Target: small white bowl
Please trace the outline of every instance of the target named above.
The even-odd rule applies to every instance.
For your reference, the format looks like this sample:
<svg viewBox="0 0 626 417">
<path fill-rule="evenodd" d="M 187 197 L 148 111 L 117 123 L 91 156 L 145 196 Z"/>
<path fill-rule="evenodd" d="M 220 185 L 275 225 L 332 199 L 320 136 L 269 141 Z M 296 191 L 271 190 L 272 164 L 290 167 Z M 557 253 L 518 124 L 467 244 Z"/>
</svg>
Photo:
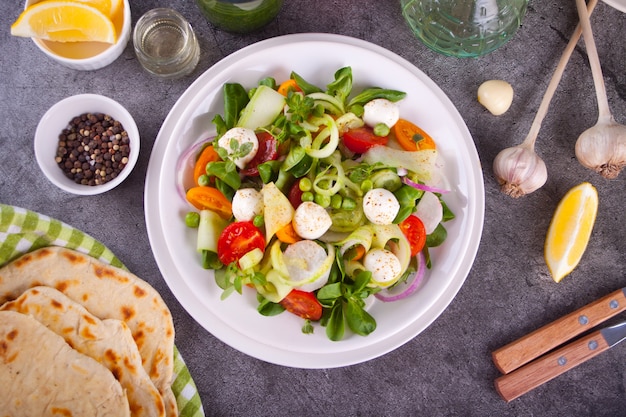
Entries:
<svg viewBox="0 0 626 417">
<path fill-rule="evenodd" d="M 99 42 L 73 42 L 69 43 L 48 41 L 34 38 L 32 39 L 36 46 L 49 57 L 55 61 L 71 69 L 88 71 L 102 68 L 110 64 L 120 56 L 126 47 L 130 38 L 131 32 L 131 14 L 129 0 L 123 0 L 123 12 L 118 14 L 112 20 L 118 32 L 118 38 L 116 43 L 112 45 Z M 31 5 L 39 2 L 43 0 L 26 0 L 25 8 Z"/>
<path fill-rule="evenodd" d="M 93 94 L 81 94 L 66 98 L 52 106 L 41 119 L 37 127 L 34 140 L 35 157 L 42 171 L 51 182 L 66 192 L 81 195 L 94 195 L 109 191 L 124 181 L 132 171 L 138 159 L 140 148 L 140 138 L 137 126 L 130 113 L 119 103 L 105 96 Z M 85 113 L 102 113 L 110 116 L 121 123 L 130 140 L 129 161 L 116 178 L 103 184 L 90 186 L 79 184 L 67 177 L 62 169 L 55 160 L 59 142 L 59 136 L 69 125 L 72 119 Z"/>
</svg>

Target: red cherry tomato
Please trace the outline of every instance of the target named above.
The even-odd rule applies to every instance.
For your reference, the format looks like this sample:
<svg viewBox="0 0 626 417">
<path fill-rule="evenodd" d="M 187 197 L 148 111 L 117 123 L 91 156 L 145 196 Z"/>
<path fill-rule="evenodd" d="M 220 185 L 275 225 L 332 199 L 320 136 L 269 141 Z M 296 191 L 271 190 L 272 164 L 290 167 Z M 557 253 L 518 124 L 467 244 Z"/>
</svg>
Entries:
<svg viewBox="0 0 626 417">
<path fill-rule="evenodd" d="M 293 289 L 280 303 L 286 310 L 305 319 L 316 321 L 320 319 L 322 315 L 322 307 L 314 293 Z"/>
<path fill-rule="evenodd" d="M 253 159 L 247 164 L 245 168 L 240 171 L 243 175 L 250 176 L 258 176 L 258 165 L 268 161 L 277 159 L 278 156 L 277 143 L 276 139 L 268 132 L 261 132 L 256 134 L 259 144 L 259 148 Z"/>
<path fill-rule="evenodd" d="M 349 130 L 343 134 L 343 144 L 352 152 L 360 154 L 365 152 L 374 146 L 382 145 L 386 145 L 388 141 L 388 136 L 376 136 L 371 128 L 365 127 L 366 126 Z"/>
<path fill-rule="evenodd" d="M 424 247 L 426 240 L 426 232 L 422 221 L 416 216 L 410 215 L 398 225 L 409 242 L 411 250 L 411 256 L 417 255 Z"/>
<path fill-rule="evenodd" d="M 303 192 L 301 190 L 299 185 L 300 181 L 300 179 L 298 179 L 292 186 L 289 191 L 288 196 L 288 198 L 294 209 L 297 209 L 298 207 L 302 202 L 302 196 Z"/>
<path fill-rule="evenodd" d="M 248 221 L 236 222 L 230 224 L 223 230 L 218 239 L 218 257 L 221 262 L 226 265 L 239 260 L 245 254 L 256 248 L 264 250 L 265 246 L 265 239 L 260 229 L 255 226 L 252 222 Z"/>
</svg>

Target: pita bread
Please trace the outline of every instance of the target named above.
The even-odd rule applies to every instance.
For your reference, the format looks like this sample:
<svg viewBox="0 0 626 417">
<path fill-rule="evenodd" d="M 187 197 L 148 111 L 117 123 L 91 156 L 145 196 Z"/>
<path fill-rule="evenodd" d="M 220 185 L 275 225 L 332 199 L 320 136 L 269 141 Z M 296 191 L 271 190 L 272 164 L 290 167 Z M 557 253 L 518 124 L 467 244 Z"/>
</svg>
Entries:
<svg viewBox="0 0 626 417">
<path fill-rule="evenodd" d="M 144 370 L 139 352 L 128 327 L 123 321 L 112 319 L 101 320 L 94 316 L 81 305 L 71 300 L 60 292 L 50 287 L 39 286 L 28 290 L 15 300 L 4 304 L 0 311 L 13 311 L 31 316 L 64 339 L 69 345 L 79 352 L 94 359 L 111 371 L 126 392 L 132 417 L 165 417 L 165 407 L 161 395 Z"/>
<path fill-rule="evenodd" d="M 120 384 L 109 370 L 95 360 L 79 353 L 73 349 L 59 336 L 34 319 L 26 315 L 9 311 L 1 311 L 0 316 L 0 384 L 3 388 L 3 393 L 0 397 L 0 409 L 3 416 L 21 417 L 44 416 L 73 416 L 126 417 L 130 416 L 128 400 Z"/>
<path fill-rule="evenodd" d="M 156 290 L 147 283 L 128 271 L 108 265 L 85 254 L 65 248 L 52 246 L 39 249 L 24 255 L 0 268 L 0 305 L 18 297 L 28 289 L 37 286 L 47 286 L 55 288 L 74 301 L 80 303 L 92 314 L 101 319 L 111 318 L 124 321 L 129 327 L 142 358 L 144 368 L 161 394 L 165 403 L 167 416 L 178 416 L 176 399 L 171 389 L 171 385 L 174 375 L 174 327 L 170 311 Z"/>
</svg>

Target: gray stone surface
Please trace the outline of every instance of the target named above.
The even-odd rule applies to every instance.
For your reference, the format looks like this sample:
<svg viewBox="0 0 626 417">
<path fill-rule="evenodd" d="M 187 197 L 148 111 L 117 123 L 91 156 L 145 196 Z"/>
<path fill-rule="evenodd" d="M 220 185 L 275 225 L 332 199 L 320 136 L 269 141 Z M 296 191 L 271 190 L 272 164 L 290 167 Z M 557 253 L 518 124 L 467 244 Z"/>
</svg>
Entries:
<svg viewBox="0 0 626 417">
<path fill-rule="evenodd" d="M 626 344 L 622 344 L 507 405 L 492 388 L 498 372 L 490 360 L 491 351 L 626 284 L 626 173 L 609 182 L 579 165 L 573 151 L 577 136 L 597 121 L 597 107 L 592 79 L 583 41 L 576 48 L 541 130 L 536 150 L 546 161 L 550 177 L 543 189 L 516 201 L 500 193 L 490 165 L 500 150 L 518 143 L 526 136 L 552 72 L 576 24 L 577 17 L 574 0 L 551 2 L 531 0 L 523 26 L 511 42 L 493 53 L 478 59 L 462 60 L 435 54 L 414 39 L 402 18 L 397 0 L 322 0 L 318 1 L 288 0 L 277 19 L 258 34 L 236 35 L 217 30 L 205 21 L 194 1 L 131 1 L 133 25 L 146 10 L 163 6 L 175 8 L 188 18 L 196 30 L 202 49 L 200 63 L 192 76 L 176 81 L 158 81 L 141 70 L 130 43 L 120 58 L 105 69 L 89 72 L 72 71 L 50 61 L 27 39 L 10 37 L 8 28 L 23 7 L 20 1 L 2 2 L 0 42 L 0 201 L 40 212 L 80 228 L 108 246 L 133 271 L 156 287 L 172 310 L 177 333 L 176 342 L 198 386 L 207 416 L 611 416 L 626 416 Z M 475 262 L 463 287 L 443 314 L 421 334 L 398 349 L 366 363 L 337 369 L 301 370 L 269 364 L 240 353 L 209 334 L 189 316 L 170 291 L 162 277 L 151 252 L 144 219 L 143 188 L 152 146 L 166 114 L 194 79 L 220 59 L 256 41 L 279 35 L 302 32 L 326 32 L 352 36 L 378 44 L 409 60 L 433 79 L 456 105 L 472 133 L 482 164 L 486 197 L 484 232 Z M 68 96 L 86 92 L 108 95 L 125 105 L 135 118 L 143 138 L 138 166 L 123 185 L 103 195 L 82 198 L 62 192 L 45 180 L 36 164 L 32 144 L 37 122 L 50 106 Z M 600 208 L 591 241 L 579 267 L 559 285 L 551 280 L 543 259 L 544 238 L 552 214 L 560 198 L 570 187 L 587 180 L 599 188 Z M 592 18 L 612 111 L 618 121 L 626 124 L 626 15 L 601 2 Z M 486 79 L 505 79 L 513 85 L 516 95 L 510 111 L 495 118 L 476 102 L 476 89 Z"/>
</svg>

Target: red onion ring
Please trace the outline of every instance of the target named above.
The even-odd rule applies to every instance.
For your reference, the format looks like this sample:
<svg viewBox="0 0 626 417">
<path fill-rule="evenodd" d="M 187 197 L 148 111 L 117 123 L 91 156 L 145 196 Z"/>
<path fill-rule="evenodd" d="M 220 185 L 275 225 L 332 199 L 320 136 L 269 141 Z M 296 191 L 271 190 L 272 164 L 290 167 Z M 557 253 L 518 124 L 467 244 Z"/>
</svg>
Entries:
<svg viewBox="0 0 626 417">
<path fill-rule="evenodd" d="M 419 190 L 426 191 L 443 194 L 447 193 L 450 191 L 441 188 L 435 187 L 417 183 L 410 180 L 406 177 L 403 177 L 403 182 L 407 185 Z"/>
<path fill-rule="evenodd" d="M 425 265 L 425 257 L 422 251 L 416 255 L 417 263 L 417 271 L 409 276 L 406 282 L 400 283 L 389 289 L 384 289 L 373 295 L 377 298 L 384 302 L 391 302 L 403 299 L 414 293 L 418 288 L 423 280 L 425 273 L 426 266 Z"/>
<path fill-rule="evenodd" d="M 196 160 L 197 160 L 199 150 L 206 144 L 213 141 L 214 137 L 211 137 L 194 144 L 183 152 L 177 160 L 176 169 L 176 186 L 179 196 L 186 202 L 186 193 L 187 189 L 195 185 L 193 182 L 193 172 Z"/>
</svg>

